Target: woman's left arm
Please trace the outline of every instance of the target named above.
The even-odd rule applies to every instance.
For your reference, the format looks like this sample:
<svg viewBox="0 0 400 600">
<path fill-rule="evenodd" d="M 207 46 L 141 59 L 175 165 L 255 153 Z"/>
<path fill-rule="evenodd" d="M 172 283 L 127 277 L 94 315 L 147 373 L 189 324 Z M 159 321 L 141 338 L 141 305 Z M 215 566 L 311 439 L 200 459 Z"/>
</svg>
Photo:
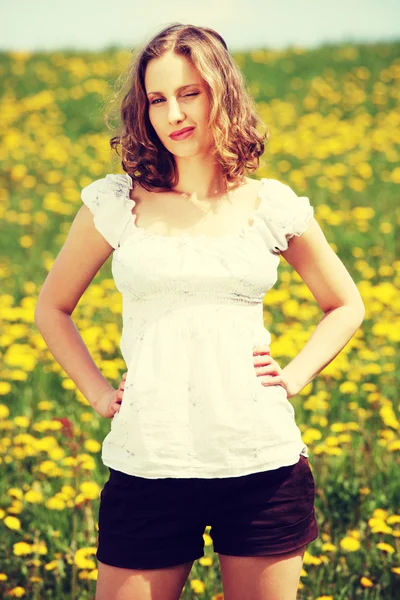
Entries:
<svg viewBox="0 0 400 600">
<path fill-rule="evenodd" d="M 348 342 L 360 326 L 365 316 L 365 306 L 355 283 L 343 263 L 330 246 L 321 228 L 313 216 L 304 234 L 290 239 L 288 250 L 280 252 L 288 263 L 293 267 L 310 290 L 324 314 L 321 320 L 304 346 L 299 352 L 281 371 L 281 376 L 290 397 L 298 393 L 321 371 L 334 359 Z"/>
</svg>

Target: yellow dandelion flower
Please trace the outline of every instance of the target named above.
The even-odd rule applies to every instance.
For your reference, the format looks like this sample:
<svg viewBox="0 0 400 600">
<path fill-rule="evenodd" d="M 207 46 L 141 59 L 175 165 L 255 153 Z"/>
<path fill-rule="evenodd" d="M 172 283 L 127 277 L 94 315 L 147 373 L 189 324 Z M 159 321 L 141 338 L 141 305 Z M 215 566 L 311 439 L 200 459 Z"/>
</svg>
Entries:
<svg viewBox="0 0 400 600">
<path fill-rule="evenodd" d="M 93 458 L 90 454 L 84 453 L 82 453 L 77 456 L 78 462 L 79 463 L 83 464 L 84 463 L 89 462 L 94 465 L 96 465 Z"/>
<path fill-rule="evenodd" d="M 381 518 L 371 517 L 368 521 L 368 526 L 369 524 L 370 528 L 385 528 L 386 526 L 385 518 L 387 517 Z"/>
<path fill-rule="evenodd" d="M 400 183 L 400 167 L 395 167 L 391 173 L 391 180 L 395 183 Z"/>
<path fill-rule="evenodd" d="M 305 555 L 304 556 L 304 564 L 308 564 L 316 566 L 319 566 L 322 562 L 321 558 L 312 555 L 306 551 Z"/>
<path fill-rule="evenodd" d="M 348 381 L 344 381 L 346 382 L 341 383 L 339 387 L 340 392 L 344 394 L 353 394 L 357 393 L 358 389 L 358 385 L 354 382 Z"/>
<path fill-rule="evenodd" d="M 76 457 L 68 456 L 62 460 L 62 464 L 65 466 L 73 467 L 77 465 L 77 461 Z"/>
<path fill-rule="evenodd" d="M 358 206 L 360 207 L 356 207 L 351 211 L 354 218 L 363 220 L 366 219 L 370 219 L 374 217 L 375 215 L 375 211 L 372 207 L 366 206 Z"/>
<path fill-rule="evenodd" d="M 322 438 L 322 434 L 321 431 L 314 428 L 309 428 L 304 432 L 302 437 L 305 444 L 309 445 L 316 441 L 320 440 Z"/>
<path fill-rule="evenodd" d="M 21 528 L 20 520 L 16 517 L 12 516 L 6 516 L 3 521 L 6 526 L 10 529 L 15 530 L 20 530 Z"/>
<path fill-rule="evenodd" d="M 6 581 L 8 580 L 8 576 L 4 573 L 0 573 L 0 581 Z"/>
<path fill-rule="evenodd" d="M 101 449 L 101 445 L 97 440 L 89 439 L 90 440 L 86 440 L 84 444 L 85 449 L 90 452 L 95 453 L 99 452 Z"/>
<path fill-rule="evenodd" d="M 96 553 L 97 548 L 93 547 L 86 547 L 77 550 L 74 555 L 74 563 L 81 569 L 87 569 L 91 570 L 96 568 L 96 564 L 91 560 L 87 558 L 88 555 L 92 555 Z"/>
<path fill-rule="evenodd" d="M 39 472 L 43 473 L 49 476 L 55 475 L 57 472 L 57 464 L 52 461 L 46 460 L 39 464 L 38 468 Z"/>
<path fill-rule="evenodd" d="M 400 530 L 396 530 L 392 531 L 392 536 L 396 538 L 400 538 Z"/>
<path fill-rule="evenodd" d="M 12 597 L 19 598 L 23 597 L 25 594 L 25 589 L 19 585 L 8 592 L 8 595 Z"/>
<path fill-rule="evenodd" d="M 88 471 L 91 472 L 95 471 L 97 467 L 96 463 L 92 457 L 91 456 L 90 460 L 86 460 L 81 462 L 80 466 L 82 470 Z"/>
<path fill-rule="evenodd" d="M 381 542 L 377 544 L 376 545 L 377 548 L 390 554 L 394 553 L 395 551 L 395 549 L 390 544 L 383 542 Z"/>
<path fill-rule="evenodd" d="M 400 523 L 400 515 L 394 514 L 396 515 L 392 515 L 387 518 L 387 524 L 392 525 L 392 524 L 396 524 Z"/>
<path fill-rule="evenodd" d="M 27 560 L 26 563 L 27 565 L 35 567 L 40 567 L 42 564 L 40 560 L 38 559 L 29 559 L 31 560 Z"/>
<path fill-rule="evenodd" d="M 0 383 L 0 395 L 7 395 L 11 390 L 11 384 L 8 382 L 3 381 L 1 382 Z M 0 418 L 7 418 L 9 414 L 9 410 L 7 406 L 4 405 L 0 405 Z M 6 412 L 5 416 L 2 415 Z"/>
<path fill-rule="evenodd" d="M 73 501 L 75 506 L 77 506 L 87 503 L 88 498 L 85 494 L 81 493 L 80 493 L 76 495 Z"/>
<path fill-rule="evenodd" d="M 48 499 L 45 504 L 45 507 L 51 510 L 56 510 L 61 511 L 65 509 L 65 502 L 59 499 L 59 498 L 54 497 Z"/>
<path fill-rule="evenodd" d="M 11 177 L 13 181 L 21 181 L 27 174 L 27 167 L 23 164 L 15 164 L 12 168 L 10 172 Z M 15 59 L 16 57 L 14 54 L 13 58 Z"/>
<path fill-rule="evenodd" d="M 205 590 L 205 585 L 201 580 L 197 579 L 192 579 L 190 583 L 190 586 L 192 590 L 193 590 L 195 594 L 203 594 Z"/>
<path fill-rule="evenodd" d="M 100 496 L 100 492 L 101 490 L 99 486 L 96 482 L 83 482 L 79 487 L 80 490 L 85 497 L 91 499 L 95 499 L 99 497 Z"/>
<path fill-rule="evenodd" d="M 22 415 L 20 416 L 16 416 L 13 420 L 17 427 L 25 428 L 29 426 L 30 421 L 26 416 Z"/>
<path fill-rule="evenodd" d="M 371 528 L 371 532 L 374 533 L 386 533 L 391 534 L 393 530 L 385 522 L 378 520 L 377 521 Z"/>
<path fill-rule="evenodd" d="M 24 556 L 32 553 L 33 551 L 32 546 L 29 544 L 25 542 L 18 542 L 13 545 L 13 552 L 15 556 Z"/>
<path fill-rule="evenodd" d="M 87 423 L 92 421 L 93 419 L 93 415 L 91 412 L 85 411 L 87 412 L 82 413 L 80 417 L 81 422 L 83 423 Z"/>
<path fill-rule="evenodd" d="M 379 414 L 383 421 L 386 426 L 392 427 L 397 430 L 399 426 L 400 428 L 400 423 L 397 419 L 392 406 L 387 404 L 379 409 Z M 396 444 L 393 441 L 392 444 Z"/>
<path fill-rule="evenodd" d="M 56 569 L 57 567 L 58 569 L 58 561 L 56 560 L 54 560 L 44 565 L 44 567 L 47 571 L 51 571 Z"/>
<path fill-rule="evenodd" d="M 96 568 L 92 570 L 91 570 L 88 575 L 88 579 L 90 580 L 94 580 L 96 581 L 98 577 L 98 569 Z"/>
<path fill-rule="evenodd" d="M 43 497 L 42 493 L 32 489 L 28 491 L 27 491 L 24 496 L 25 501 L 26 501 L 32 504 L 35 504 L 43 502 Z"/>
<path fill-rule="evenodd" d="M 383 233 L 385 234 L 390 233 L 393 231 L 393 224 L 386 221 L 384 221 L 379 224 L 379 230 Z M 388 269 L 389 273 L 382 272 L 381 273 L 382 269 L 379 269 L 381 275 L 382 273 L 385 277 L 386 274 L 391 274 L 389 270 Z"/>
<path fill-rule="evenodd" d="M 360 539 L 361 535 L 359 531 L 357 530 L 349 530 L 347 534 L 356 539 Z"/>
<path fill-rule="evenodd" d="M 40 541 L 42 542 L 32 544 L 32 550 L 37 554 L 39 554 L 44 555 L 48 553 L 48 550 L 46 545 L 44 541 Z"/>
<path fill-rule="evenodd" d="M 363 576 L 362 578 L 361 576 L 360 583 L 361 585 L 366 588 L 369 587 L 373 587 L 374 584 L 373 583 L 368 577 Z"/>
<path fill-rule="evenodd" d="M 47 400 L 42 400 L 44 401 L 40 401 L 37 405 L 38 410 L 43 411 L 50 410 L 53 408 L 53 404 L 52 402 Z"/>
<path fill-rule="evenodd" d="M 23 497 L 23 493 L 21 489 L 17 488 L 10 488 L 7 493 L 8 493 L 9 496 L 16 498 L 20 501 Z"/>
<path fill-rule="evenodd" d="M 199 558 L 199 563 L 203 566 L 212 566 L 213 562 L 212 558 L 209 556 L 204 556 Z"/>
<path fill-rule="evenodd" d="M 205 546 L 209 546 L 214 543 L 210 535 L 206 533 L 203 533 L 203 538 Z"/>
<path fill-rule="evenodd" d="M 48 454 L 50 459 L 54 461 L 57 461 L 61 459 L 65 456 L 65 450 L 61 448 L 55 448 L 51 450 L 50 450 Z"/>
<path fill-rule="evenodd" d="M 337 549 L 335 545 L 329 542 L 327 542 L 322 544 L 322 551 L 325 552 L 333 552 Z"/>
<path fill-rule="evenodd" d="M 16 515 L 21 513 L 23 509 L 23 502 L 19 500 L 14 499 L 12 503 L 8 508 L 8 512 L 12 514 Z"/>
<path fill-rule="evenodd" d="M 82 580 L 86 580 L 88 577 L 89 571 L 86 569 L 82 570 L 81 570 L 78 575 L 78 578 Z"/>
<path fill-rule="evenodd" d="M 353 537 L 349 536 L 345 536 L 340 542 L 340 545 L 343 550 L 347 551 L 352 552 L 356 551 L 360 549 L 361 545 L 359 541 Z"/>
<path fill-rule="evenodd" d="M 67 496 L 71 498 L 72 498 L 76 495 L 76 491 L 72 486 L 68 485 L 63 485 L 61 489 L 61 492 Z"/>
</svg>

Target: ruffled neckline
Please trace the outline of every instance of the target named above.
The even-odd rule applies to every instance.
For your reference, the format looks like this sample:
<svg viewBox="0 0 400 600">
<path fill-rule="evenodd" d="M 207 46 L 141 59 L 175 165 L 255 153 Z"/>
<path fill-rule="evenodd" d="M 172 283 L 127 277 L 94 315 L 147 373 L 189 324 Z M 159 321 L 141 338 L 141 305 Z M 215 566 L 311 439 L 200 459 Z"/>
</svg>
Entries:
<svg viewBox="0 0 400 600">
<path fill-rule="evenodd" d="M 125 197 L 132 218 L 131 220 L 135 233 L 143 238 L 156 239 L 161 242 L 176 243 L 188 242 L 189 243 L 222 243 L 228 240 L 233 240 L 246 237 L 253 234 L 257 228 L 257 220 L 260 216 L 265 197 L 262 193 L 266 178 L 261 178 L 256 199 L 260 199 L 258 206 L 252 213 L 249 218 L 253 223 L 248 223 L 236 232 L 231 232 L 215 236 L 204 233 L 193 235 L 185 232 L 181 234 L 174 236 L 148 231 L 146 228 L 139 227 L 136 223 L 136 214 L 131 213 L 136 203 L 129 195 L 129 190 L 133 188 L 133 181 L 129 174 L 125 173 L 126 174 L 116 175 L 120 182 L 124 182 Z"/>
</svg>

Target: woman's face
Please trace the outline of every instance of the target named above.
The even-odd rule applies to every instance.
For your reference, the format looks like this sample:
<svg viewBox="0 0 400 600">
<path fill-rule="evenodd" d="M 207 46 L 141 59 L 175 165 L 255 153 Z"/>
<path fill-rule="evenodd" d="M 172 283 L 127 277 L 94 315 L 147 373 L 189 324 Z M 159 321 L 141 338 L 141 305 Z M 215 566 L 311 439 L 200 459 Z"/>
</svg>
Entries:
<svg viewBox="0 0 400 600">
<path fill-rule="evenodd" d="M 200 154 L 208 154 L 213 140 L 208 126 L 209 104 L 205 83 L 192 63 L 185 57 L 170 52 L 162 57 L 151 60 L 147 66 L 145 76 L 145 86 L 149 104 L 149 119 L 158 137 L 167 150 L 177 157 L 188 157 Z M 170 133 L 188 127 L 194 127 L 192 134 L 184 140 L 175 140 L 170 137 Z"/>
</svg>

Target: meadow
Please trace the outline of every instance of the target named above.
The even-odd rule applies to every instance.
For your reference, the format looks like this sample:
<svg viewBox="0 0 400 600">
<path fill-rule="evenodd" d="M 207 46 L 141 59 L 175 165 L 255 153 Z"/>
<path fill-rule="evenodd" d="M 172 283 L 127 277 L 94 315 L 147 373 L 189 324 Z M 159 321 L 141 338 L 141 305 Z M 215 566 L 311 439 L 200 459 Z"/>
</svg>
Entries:
<svg viewBox="0 0 400 600">
<path fill-rule="evenodd" d="M 366 307 L 365 321 L 345 348 L 292 402 L 316 482 L 316 513 L 321 536 L 307 547 L 298 594 L 298 600 L 395 600 L 400 597 L 400 412 L 397 349 L 400 338 L 398 325 L 400 268 L 399 248 L 400 42 L 352 45 L 326 45 L 312 51 L 293 47 L 284 51 L 257 50 L 233 55 L 246 77 L 260 116 L 272 133 L 255 178 L 270 177 L 288 184 L 300 195 L 308 196 L 324 234 L 355 280 Z M 34 311 L 40 288 L 66 237 L 73 218 L 81 206 L 80 191 L 84 186 L 108 173 L 123 173 L 117 155 L 112 155 L 102 113 L 116 78 L 129 62 L 130 52 L 112 48 L 101 53 L 43 53 L 9 52 L 0 54 L 0 131 L 2 139 L 0 153 L 0 598 L 92 600 L 97 578 L 96 551 L 99 496 L 109 471 L 101 462 L 101 444 L 111 423 L 98 415 L 54 359 L 34 323 Z M 110 274 L 111 257 L 102 267 L 74 310 L 73 319 L 98 367 L 115 388 L 126 368 L 120 353 L 121 299 Z M 322 315 L 317 303 L 296 272 L 281 258 L 279 281 L 265 297 L 264 323 L 272 335 L 272 355 L 282 367 L 301 349 Z M 182 599 L 224 600 L 218 563 L 207 528 L 204 533 L 205 557 L 195 562 L 182 595 Z"/>
</svg>

